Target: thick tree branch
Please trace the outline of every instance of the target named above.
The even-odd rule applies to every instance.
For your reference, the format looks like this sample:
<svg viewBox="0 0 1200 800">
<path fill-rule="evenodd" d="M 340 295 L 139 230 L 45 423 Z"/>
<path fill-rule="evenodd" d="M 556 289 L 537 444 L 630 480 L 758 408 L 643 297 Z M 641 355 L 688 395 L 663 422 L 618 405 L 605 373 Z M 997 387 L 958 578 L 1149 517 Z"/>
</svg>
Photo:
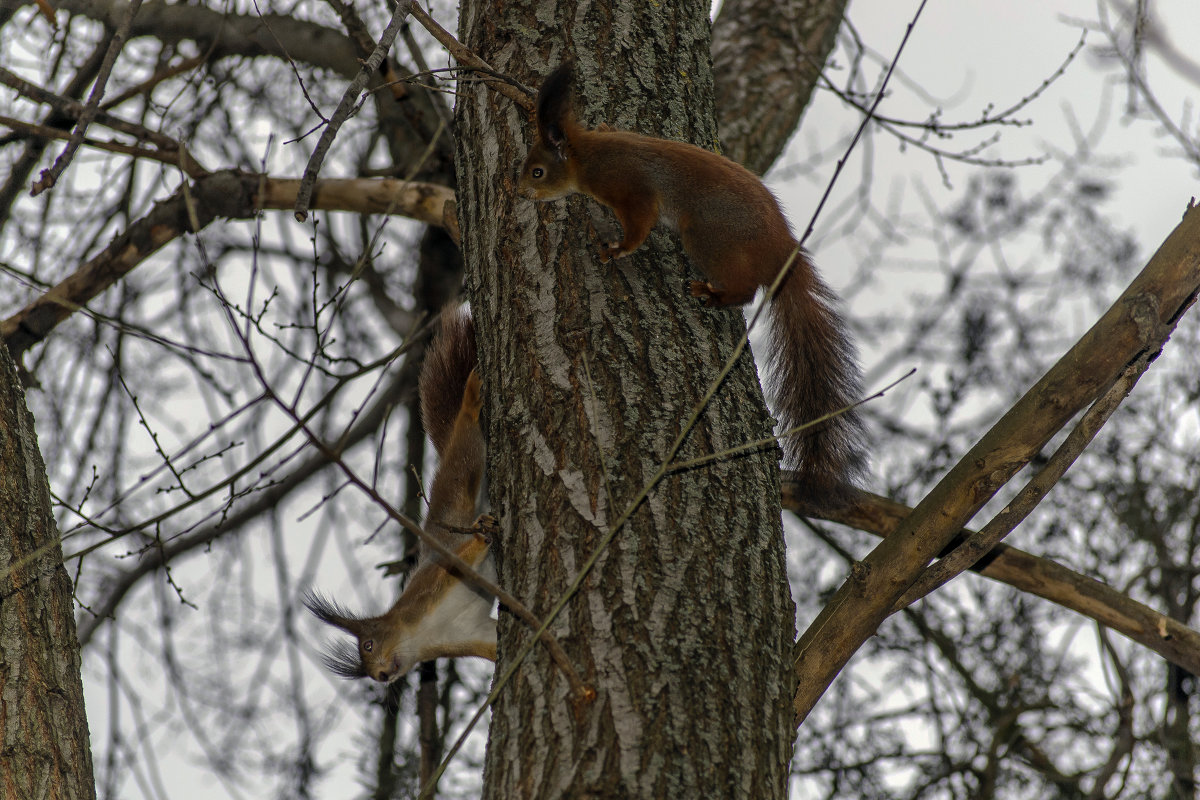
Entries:
<svg viewBox="0 0 1200 800">
<path fill-rule="evenodd" d="M 1192 672 L 1200 671 L 1200 633 L 1101 582 L 1081 574 L 1053 561 L 1000 543 L 971 567 L 971 571 L 1054 603 L 1091 619 L 1131 639 L 1170 661 Z M 890 536 L 913 511 L 909 507 L 875 494 L 858 492 L 852 504 L 837 510 L 815 509 L 799 501 L 799 484 L 786 476 L 783 488 L 783 506 L 803 516 L 835 522 L 883 537 Z M 974 532 L 965 528 L 949 542 L 945 554 L 962 545 Z"/>
<path fill-rule="evenodd" d="M 1116 410 L 1149 366 L 1154 354 L 1146 353 L 1129 364 L 1115 383 L 1091 406 L 1065 440 L 1022 490 L 985 527 L 949 552 L 942 555 L 897 602 L 894 611 L 907 606 L 940 587 L 988 553 L 1030 513 L 1061 478 Z"/>
<path fill-rule="evenodd" d="M 941 553 L 968 520 L 1076 414 L 1108 388 L 1129 363 L 1145 354 L 1160 351 L 1183 312 L 1193 303 L 1200 288 L 1200 211 L 1191 209 L 1137 278 L 1105 314 L 1049 372 L 995 424 L 897 528 L 865 558 L 796 643 L 794 663 L 797 686 L 794 701 L 796 723 L 800 725 L 842 667 L 890 613 L 891 608 L 937 554 Z"/>
<path fill-rule="evenodd" d="M 0 334 L 15 357 L 46 337 L 51 330 L 166 244 L 193 229 L 192 214 L 201 229 L 217 218 L 249 219 L 262 209 L 290 209 L 295 201 L 299 180 L 277 180 L 239 171 L 223 171 L 204 177 L 157 204 L 146 216 L 134 223 L 105 249 L 76 272 L 0 324 Z M 311 208 L 407 216 L 430 225 L 445 226 L 453 219 L 453 193 L 444 186 L 387 179 L 320 180 L 315 187 Z"/>
<path fill-rule="evenodd" d="M 849 0 L 726 0 L 713 26 L 713 72 L 720 137 L 725 155 L 760 174 L 765 173 L 780 155 L 806 109 L 822 68 L 833 48 Z"/>
<path fill-rule="evenodd" d="M 356 48 L 344 32 L 287 15 L 239 15 L 201 6 L 151 0 L 142 4 L 130 27 L 129 38 L 150 36 L 165 42 L 194 41 L 201 45 L 213 60 L 229 56 L 273 56 L 283 60 L 292 59 L 315 67 L 329 69 L 350 78 L 360 70 Z M 123 0 L 54 0 L 57 8 L 115 27 L 130 6 Z"/>
</svg>

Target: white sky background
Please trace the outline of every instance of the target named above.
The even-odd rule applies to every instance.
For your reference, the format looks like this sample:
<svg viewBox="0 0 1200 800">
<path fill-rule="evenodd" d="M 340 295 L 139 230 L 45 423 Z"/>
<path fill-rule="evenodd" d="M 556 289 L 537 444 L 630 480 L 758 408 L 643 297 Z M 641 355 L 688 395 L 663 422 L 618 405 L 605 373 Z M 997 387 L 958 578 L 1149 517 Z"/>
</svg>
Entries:
<svg viewBox="0 0 1200 800">
<path fill-rule="evenodd" d="M 942 106 L 945 121 L 975 120 L 987 104 L 1004 109 L 1036 89 L 1059 65 L 1079 40 L 1080 23 L 1097 19 L 1096 3 L 1059 0 L 1019 3 L 972 0 L 933 0 L 926 8 L 901 58 L 900 71 L 879 111 L 888 116 L 920 120 Z M 1200 194 L 1200 174 L 1178 157 L 1177 146 L 1148 121 L 1123 121 L 1121 111 L 1127 96 L 1116 67 L 1100 69 L 1091 46 L 1104 44 L 1100 33 L 1091 33 L 1085 50 L 1051 88 L 1017 116 L 1033 121 L 1029 127 L 1008 129 L 987 156 L 1019 159 L 1075 148 L 1074 125 L 1088 132 L 1099 122 L 1106 125 L 1097 145 L 1098 154 L 1121 159 L 1114 190 L 1104 209 L 1118 225 L 1133 227 L 1147 257 L 1177 223 L 1189 197 Z M 803 230 L 834 167 L 836 156 L 824 159 L 813 170 L 781 180 L 814 152 L 830 150 L 856 127 L 860 117 L 829 92 L 818 92 L 793 143 L 768 179 L 785 204 L 797 232 Z M 877 206 L 886 206 L 885 196 L 911 197 L 919 184 L 940 208 L 959 198 L 973 168 L 948 164 L 951 188 L 945 187 L 930 156 L 913 148 L 903 150 L 884 133 L 871 141 L 872 192 Z M 217 781 L 194 743 L 152 720 L 142 732 L 157 739 L 153 751 L 163 759 L 157 766 L 167 798 L 259 796 L 252 786 L 239 795 Z M 850 215 L 836 213 L 859 186 L 864 163 L 860 154 L 851 161 L 809 246 L 830 283 L 838 288 L 862 256 L 862 243 L 841 234 Z M 863 40 L 886 59 L 894 52 L 918 4 L 915 0 L 852 0 L 849 17 Z M 374 716 L 375 710 L 346 708 L 339 715 L 345 738 L 320 753 L 324 767 L 342 763 L 319 788 L 325 798 L 359 794 L 353 755 L 364 734 L 362 711 Z M 1200 41 L 1200 1 L 1172 0 L 1151 6 L 1167 35 L 1181 50 Z M 1189 83 L 1151 54 L 1147 75 L 1169 115 L 1186 119 L 1187 103 L 1200 96 L 1200 85 Z M 103 740 L 109 703 L 99 658 L 93 653 L 86 663 L 85 684 L 93 741 Z M 219 564 L 202 555 L 188 560 L 173 573 L 176 581 L 205 583 Z M 141 652 L 142 666 L 127 665 L 125 674 L 154 681 L 161 666 L 152 647 Z M 343 683 L 314 677 L 305 688 L 335 706 Z M 849 315 L 869 314 L 873 304 L 896 302 L 898 295 L 854 298 Z M 125 796 L 145 796 L 147 785 L 131 779 L 122 789 Z M 303 521 L 285 520 L 300 542 L 299 527 L 318 525 L 320 514 Z M 441 22 L 454 30 L 445 2 L 437 4 Z M 910 198 L 901 202 L 902 213 L 922 214 Z M 273 591 L 270 576 L 265 576 L 260 596 Z M 266 550 L 266 543 L 246 543 L 247 551 Z M 1024 169 L 1051 173 L 1057 164 Z M 435 66 L 446 61 L 441 53 L 430 60 Z M 297 515 L 309 506 L 294 502 Z M 307 229 L 297 228 L 297 236 L 308 237 Z M 304 630 L 317 630 L 303 619 Z"/>
<path fill-rule="evenodd" d="M 1096 52 L 1108 42 L 1094 24 L 1100 17 L 1095 0 L 1025 3 L 934 2 L 927 5 L 910 38 L 878 112 L 884 116 L 919 121 L 941 107 L 943 123 L 975 121 L 989 104 L 998 112 L 1033 92 L 1060 67 L 1088 26 L 1087 45 L 1054 83 L 1015 117 L 1032 123 L 1022 128 L 1003 128 L 999 141 L 979 155 L 987 158 L 1021 160 L 1046 154 L 1056 155 L 1044 165 L 1019 168 L 1016 173 L 1022 187 L 1032 191 L 1061 169 L 1061 159 L 1074 153 L 1081 138 L 1089 141 L 1089 164 L 1083 172 L 1111 182 L 1111 193 L 1100 209 L 1118 229 L 1132 229 L 1140 248 L 1138 263 L 1144 263 L 1177 224 L 1191 196 L 1200 196 L 1200 169 L 1180 158 L 1178 145 L 1155 122 L 1131 118 L 1124 112 L 1129 96 L 1121 66 Z M 878 233 L 874 223 L 862 220 L 853 196 L 865 171 L 871 172 L 871 204 L 880 208 L 894 207 L 919 224 L 931 224 L 918 198 L 922 193 L 940 210 L 956 203 L 979 168 L 946 162 L 950 186 L 945 185 L 931 156 L 913 147 L 904 148 L 883 132 L 852 157 L 809 241 L 815 262 L 836 289 L 851 279 Z M 797 233 L 804 230 L 841 153 L 834 143 L 846 138 L 860 122 L 833 93 L 822 91 L 814 98 L 797 135 L 767 180 L 785 204 Z M 865 43 L 886 59 L 892 57 L 919 2 L 915 0 L 851 0 L 848 17 Z M 867 292 L 852 298 L 847 310 L 851 319 L 861 320 L 877 308 L 904 301 L 920 280 L 921 271 L 902 268 L 902 262 L 936 262 L 929 242 L 915 240 L 886 254 L 898 260 L 881 268 L 900 277 L 894 293 Z M 1149 52 L 1145 75 L 1167 114 L 1196 137 L 1199 87 Z M 1150 3 L 1162 34 L 1185 54 L 1200 40 L 1200 3 L 1189 0 Z M 1095 659 L 1094 629 L 1068 616 L 1055 635 L 1070 643 L 1069 652 L 1091 664 L 1092 684 L 1099 689 L 1106 681 Z M 874 364 L 879 348 L 861 341 L 870 392 L 917 364 Z M 884 662 L 876 672 L 860 665 L 854 676 L 859 685 L 877 687 L 888 678 Z M 1154 369 L 1194 363 L 1195 355 L 1168 347 Z M 997 130 L 963 134 L 940 146 L 959 151 Z M 789 537 L 789 558 L 802 558 L 805 532 L 793 529 Z M 814 152 L 836 153 L 797 175 L 788 165 L 808 165 Z M 916 389 L 905 386 L 880 402 L 907 403 Z M 1082 330 L 1095 320 L 1068 316 L 1064 323 Z M 797 596 L 800 628 L 808 622 L 801 594 Z M 1013 259 L 1038 259 L 1038 252 L 1012 253 Z M 900 706 L 917 699 L 903 692 L 895 701 Z M 1143 380 L 1137 392 L 1153 391 L 1153 380 Z M 1120 15 L 1111 5 L 1109 19 L 1117 26 Z M 835 84 L 843 72 L 828 72 Z M 840 562 L 828 565 L 834 573 L 842 569 Z M 802 783 L 793 796 L 806 797 Z"/>
<path fill-rule="evenodd" d="M 1099 18 L 1095 1 L 1044 0 L 1034 3 L 999 3 L 976 0 L 928 3 L 902 54 L 899 69 L 878 112 L 884 115 L 920 121 L 938 106 L 944 109 L 943 121 L 975 120 L 987 104 L 1004 109 L 1032 91 L 1058 68 L 1079 39 L 1082 28 Z M 1107 126 L 1096 151 L 1123 160 L 1110 210 L 1114 220 L 1134 226 L 1145 246 L 1155 246 L 1178 221 L 1189 196 L 1200 193 L 1200 176 L 1177 157 L 1178 148 L 1149 122 L 1120 120 L 1127 95 L 1114 62 L 1103 62 L 1093 49 L 1106 43 L 1101 33 L 1090 32 L 1087 49 L 1047 91 L 1016 117 L 1030 120 L 1029 127 L 1005 129 L 999 142 L 982 155 L 1015 160 L 1072 149 L 1076 126 L 1087 133 L 1098 123 Z M 887 58 L 893 54 L 918 4 L 907 0 L 855 0 L 850 6 L 849 18 L 865 41 Z M 892 192 L 897 182 L 921 181 L 944 202 L 955 197 L 943 188 L 928 156 L 911 148 L 902 154 L 883 134 L 876 141 L 876 192 Z M 1195 102 L 1200 96 L 1200 85 L 1188 83 L 1151 53 L 1147 61 L 1148 83 L 1158 91 L 1163 107 L 1178 120 L 1191 102 L 1191 121 L 1196 126 Z M 1200 40 L 1200 4 L 1189 0 L 1150 3 L 1166 35 L 1183 52 Z M 833 132 L 850 125 L 838 99 L 823 91 L 806 114 L 799 139 L 822 136 L 826 118 L 839 121 Z M 779 187 L 792 206 L 792 216 L 806 220 L 812 204 Z M 961 188 L 969 167 L 947 165 L 956 188 Z M 842 188 L 852 190 L 855 176 L 852 166 Z M 926 98 L 910 90 L 911 86 L 920 87 Z M 1106 95 L 1114 106 L 1101 108 Z"/>
</svg>

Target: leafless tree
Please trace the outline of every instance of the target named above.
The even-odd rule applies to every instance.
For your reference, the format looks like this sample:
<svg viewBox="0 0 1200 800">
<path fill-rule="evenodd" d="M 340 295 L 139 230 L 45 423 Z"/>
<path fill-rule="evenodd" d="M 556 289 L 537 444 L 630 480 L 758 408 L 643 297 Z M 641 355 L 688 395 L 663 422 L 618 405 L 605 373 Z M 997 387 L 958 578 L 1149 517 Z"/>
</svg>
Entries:
<svg viewBox="0 0 1200 800">
<path fill-rule="evenodd" d="M 1185 313 L 1200 286 L 1200 215 L 1192 211 L 1152 259 L 1104 213 L 1114 192 L 1086 137 L 1047 156 L 1000 160 L 990 149 L 1060 75 L 1110 55 L 1137 106 L 1190 157 L 1196 136 L 1158 100 L 1139 63 L 1176 52 L 1150 9 L 1103 5 L 1080 44 L 1063 52 L 1061 69 L 973 118 L 904 118 L 873 108 L 896 52 L 863 40 L 843 0 L 725 0 L 709 30 L 709 3 L 463 1 L 455 34 L 446 4 L 310 5 L 3 0 L 0 10 L 0 265 L 7 298 L 0 329 L 28 387 L 64 550 L 43 552 L 51 599 L 25 589 L 21 547 L 3 555 L 4 603 L 67 603 L 64 563 L 73 582 L 99 794 L 169 797 L 204 779 L 230 795 L 320 796 L 352 778 L 372 797 L 415 797 L 451 755 L 437 791 L 447 796 L 1195 797 L 1196 554 L 1196 367 L 1184 358 L 1198 337 Z M 852 313 L 873 388 L 916 366 L 919 374 L 863 408 L 876 434 L 872 493 L 833 514 L 801 506 L 770 445 L 684 468 L 680 465 L 770 433 L 752 359 L 742 356 L 689 430 L 687 420 L 743 337 L 742 315 L 698 308 L 682 290 L 689 268 L 675 237 L 657 233 L 627 264 L 597 264 L 595 237 L 615 223 L 588 200 L 535 207 L 514 197 L 515 172 L 530 142 L 531 90 L 566 56 L 579 61 L 579 108 L 585 120 L 713 145 L 760 173 L 777 163 L 815 93 L 828 93 L 863 119 L 866 145 L 896 142 L 917 154 L 934 184 L 973 169 L 947 208 L 927 201 L 925 223 L 882 207 L 869 178 L 822 223 L 859 246 L 864 267 L 840 286 L 853 308 L 883 296 L 871 314 Z M 420 518 L 425 450 L 414 386 L 427 333 L 465 278 L 479 331 L 500 583 L 542 619 L 597 697 L 584 703 L 526 625 L 503 609 L 490 730 L 470 724 L 488 695 L 491 670 L 471 661 L 431 664 L 387 688 L 337 681 L 320 670 L 321 629 L 300 612 L 299 594 L 317 583 L 348 603 L 381 610 L 410 566 L 413 542 L 394 517 Z M 16 631 L 6 620 L 0 639 L 6 665 L 30 640 L 64 660 L 72 632 Z M 86 750 L 67 726 L 44 739 L 89 772 Z M 887 257 L 916 238 L 935 256 L 911 268 Z M 887 91 L 915 93 L 900 64 Z M 0 412 L 22 420 L 15 385 Z M 816 158 L 841 159 L 852 134 Z M 36 480 L 11 491 L 37 500 Z"/>
</svg>

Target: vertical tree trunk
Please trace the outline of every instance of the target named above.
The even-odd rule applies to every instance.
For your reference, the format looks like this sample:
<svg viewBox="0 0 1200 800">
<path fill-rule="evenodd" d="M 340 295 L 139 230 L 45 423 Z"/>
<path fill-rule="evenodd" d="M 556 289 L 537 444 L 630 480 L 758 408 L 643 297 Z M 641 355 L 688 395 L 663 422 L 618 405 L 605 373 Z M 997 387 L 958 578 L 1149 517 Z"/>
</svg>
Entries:
<svg viewBox="0 0 1200 800">
<path fill-rule="evenodd" d="M 674 236 L 659 232 L 629 259 L 600 265 L 594 226 L 616 230 L 612 216 L 582 197 L 538 206 L 515 196 L 515 177 L 533 134 L 532 121 L 508 100 L 463 81 L 456 110 L 460 214 L 484 380 L 492 505 L 503 526 L 496 546 L 502 583 L 542 615 L 556 602 L 614 520 L 654 471 L 745 328 L 737 310 L 706 311 L 685 294 L 685 279 L 691 274 Z M 574 718 L 564 682 L 540 647 L 520 668 L 494 708 L 485 775 L 485 797 L 675 797 L 784 798 L 791 745 L 788 664 L 794 613 L 785 578 L 776 451 L 769 451 L 671 475 L 644 501 L 551 629 L 599 697 Z M 463 0 L 459 36 L 490 64 L 535 86 L 567 56 L 577 59 L 576 107 L 587 125 L 601 122 L 712 146 L 715 141 L 707 0 L 674 3 L 520 0 L 499 5 L 481 0 Z M 771 428 L 749 355 L 742 358 L 684 445 L 683 457 L 711 453 L 767 434 Z M 502 614 L 498 676 L 530 632 Z"/>
<path fill-rule="evenodd" d="M 1167 756 L 1167 767 L 1171 777 L 1171 784 L 1166 796 L 1167 800 L 1194 800 L 1196 796 L 1196 748 L 1190 733 L 1192 716 L 1190 706 L 1195 677 L 1178 666 L 1167 663 L 1167 685 L 1165 717 L 1162 732 L 1163 745 Z"/>
<path fill-rule="evenodd" d="M 30 800 L 34 798 L 86 799 L 96 796 L 80 672 L 80 652 L 73 615 L 71 582 L 63 565 L 58 533 L 50 508 L 49 488 L 32 421 L 7 347 L 0 345 L 0 573 L 8 573 L 0 579 L 0 735 L 4 736 L 0 757 L 0 800 Z M 8 571 L 47 545 L 51 546 L 25 566 Z"/>
</svg>

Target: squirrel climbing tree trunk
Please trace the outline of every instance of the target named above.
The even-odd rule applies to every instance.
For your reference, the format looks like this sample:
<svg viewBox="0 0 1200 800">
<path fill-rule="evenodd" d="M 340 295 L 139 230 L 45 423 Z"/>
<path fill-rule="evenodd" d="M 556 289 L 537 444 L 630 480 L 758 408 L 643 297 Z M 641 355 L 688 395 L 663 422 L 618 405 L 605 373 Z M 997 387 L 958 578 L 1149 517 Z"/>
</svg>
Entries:
<svg viewBox="0 0 1200 800">
<path fill-rule="evenodd" d="M 47 798 L 51 800 L 87 800 L 96 797 L 80 669 L 80 652 L 73 613 L 71 581 L 63 564 L 57 528 L 51 512 L 49 488 L 33 425 L 9 350 L 0 343 L 0 736 L 4 737 L 0 755 L 0 800 Z"/>
<path fill-rule="evenodd" d="M 494 545 L 503 586 L 546 616 L 615 522 L 658 468 L 745 329 L 740 309 L 703 309 L 685 291 L 691 272 L 675 237 L 657 231 L 639 251 L 617 263 L 600 264 L 597 244 L 616 228 L 612 216 L 582 197 L 538 205 L 516 197 L 516 173 L 535 132 L 525 111 L 475 82 L 463 81 L 457 99 L 459 215 L 483 373 L 491 503 L 502 529 Z M 592 704 L 573 710 L 564 680 L 541 647 L 522 663 L 493 708 L 484 797 L 785 797 L 793 731 L 788 707 L 793 605 L 787 587 L 779 504 L 778 452 L 769 450 L 670 474 L 640 503 L 550 629 L 598 695 Z M 461 7 L 459 38 L 494 68 L 533 86 L 568 56 L 577 62 L 577 110 L 585 120 L 711 146 L 716 142 L 707 2 L 666 3 L 518 0 L 498 9 L 482 0 L 465 0 Z M 770 423 L 749 352 L 742 356 L 684 442 L 678 458 L 701 456 L 769 435 Z M 497 677 L 505 673 L 530 631 L 502 612 Z"/>
</svg>

